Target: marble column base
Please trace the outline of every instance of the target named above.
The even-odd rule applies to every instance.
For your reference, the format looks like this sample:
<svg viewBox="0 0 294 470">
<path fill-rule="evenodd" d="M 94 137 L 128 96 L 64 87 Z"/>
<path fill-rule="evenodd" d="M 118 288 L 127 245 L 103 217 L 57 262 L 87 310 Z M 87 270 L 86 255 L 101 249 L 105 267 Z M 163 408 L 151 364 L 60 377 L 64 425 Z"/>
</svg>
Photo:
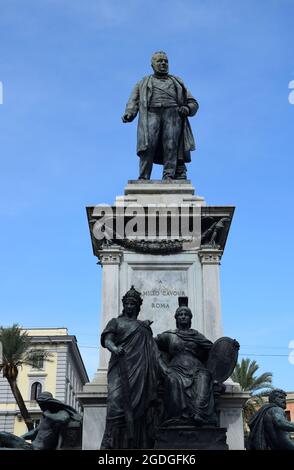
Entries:
<svg viewBox="0 0 294 470">
<path fill-rule="evenodd" d="M 107 374 L 105 370 L 98 370 L 92 382 L 84 385 L 83 391 L 78 394 L 78 398 L 83 408 L 83 427 L 82 446 L 83 450 L 99 450 L 104 433 L 107 407 L 106 403 L 107 399 Z"/>
<path fill-rule="evenodd" d="M 218 398 L 216 402 L 216 408 L 219 418 L 219 425 L 222 427 L 227 428 L 227 442 L 230 450 L 244 450 L 244 439 L 243 416 L 243 407 L 250 395 L 246 392 L 242 392 L 238 383 L 234 383 L 230 378 L 225 383 L 226 388 L 225 393 Z"/>
</svg>

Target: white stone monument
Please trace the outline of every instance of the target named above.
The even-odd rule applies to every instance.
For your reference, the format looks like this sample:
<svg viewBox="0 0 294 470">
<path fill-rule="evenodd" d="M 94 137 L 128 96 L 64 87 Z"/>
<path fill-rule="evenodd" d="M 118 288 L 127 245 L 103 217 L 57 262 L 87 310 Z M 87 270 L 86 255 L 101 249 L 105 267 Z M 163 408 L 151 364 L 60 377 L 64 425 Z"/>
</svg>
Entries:
<svg viewBox="0 0 294 470">
<path fill-rule="evenodd" d="M 194 189 L 189 180 L 158 181 L 135 180 L 129 182 L 125 189 L 124 196 L 117 196 L 114 206 L 104 209 L 100 206 L 87 208 L 88 218 L 94 253 L 98 258 L 103 270 L 101 316 L 101 332 L 110 319 L 119 315 L 122 310 L 122 297 L 132 285 L 142 293 L 143 303 L 139 318 L 153 320 L 152 328 L 154 335 L 175 327 L 174 313 L 178 305 L 178 296 L 188 296 L 193 315 L 191 327 L 199 331 L 212 341 L 223 336 L 221 313 L 219 268 L 234 210 L 234 207 L 207 206 L 203 198 L 194 195 Z M 98 370 L 92 382 L 85 385 L 79 397 L 84 409 L 83 442 L 83 449 L 99 449 L 104 430 L 106 413 L 108 350 L 101 347 Z M 242 407 L 249 395 L 240 392 L 240 386 L 228 380 L 226 384 L 226 391 L 217 402 L 220 426 L 227 428 L 227 442 L 230 449 L 243 449 L 244 445 L 242 411 Z M 102 220 L 104 224 L 104 239 L 101 239 Z"/>
</svg>

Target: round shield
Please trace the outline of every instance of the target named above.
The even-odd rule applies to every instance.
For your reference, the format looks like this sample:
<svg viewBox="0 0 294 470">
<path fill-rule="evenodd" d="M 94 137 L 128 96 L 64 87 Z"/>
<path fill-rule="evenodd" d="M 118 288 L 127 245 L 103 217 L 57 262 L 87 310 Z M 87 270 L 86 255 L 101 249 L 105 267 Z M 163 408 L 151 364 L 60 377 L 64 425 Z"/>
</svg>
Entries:
<svg viewBox="0 0 294 470">
<path fill-rule="evenodd" d="M 228 337 L 221 337 L 214 343 L 210 351 L 209 356 L 207 363 L 207 367 L 210 371 L 212 375 L 213 379 L 221 383 L 228 379 L 232 373 L 236 365 L 238 357 L 238 353 L 240 345 L 236 340 Z"/>
</svg>

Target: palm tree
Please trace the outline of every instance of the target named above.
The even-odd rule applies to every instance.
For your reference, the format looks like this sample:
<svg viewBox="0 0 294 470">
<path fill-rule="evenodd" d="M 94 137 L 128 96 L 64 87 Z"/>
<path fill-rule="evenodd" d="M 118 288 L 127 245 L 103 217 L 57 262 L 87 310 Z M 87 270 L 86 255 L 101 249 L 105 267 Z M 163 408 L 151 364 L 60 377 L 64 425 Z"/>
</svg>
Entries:
<svg viewBox="0 0 294 470">
<path fill-rule="evenodd" d="M 248 358 L 244 358 L 246 359 L 242 359 L 241 364 L 237 364 L 231 378 L 235 381 L 239 383 L 242 391 L 248 391 L 254 393 L 254 392 L 266 389 L 266 391 L 273 388 L 272 385 L 272 372 L 266 372 L 257 377 L 255 374 L 259 368 L 259 365 L 254 360 L 252 361 Z"/>
<path fill-rule="evenodd" d="M 0 341 L 2 345 L 2 359 L 0 363 L 0 372 L 3 371 L 3 375 L 7 380 L 28 430 L 33 430 L 33 423 L 17 384 L 17 380 L 19 368 L 25 365 L 36 365 L 40 359 L 48 357 L 50 354 L 44 351 L 33 351 L 31 348 L 31 339 L 26 332 L 21 329 L 16 323 L 11 327 L 0 327 Z"/>
<path fill-rule="evenodd" d="M 250 392 L 251 397 L 246 402 L 243 409 L 244 413 L 244 429 L 247 434 L 248 430 L 248 422 L 250 418 L 263 403 L 263 397 L 269 394 L 273 387 L 272 384 L 272 372 L 266 372 L 258 376 L 255 375 L 259 368 L 259 366 L 253 359 L 252 361 L 248 358 L 244 358 L 241 362 L 237 364 L 231 377 L 233 381 L 239 383 L 242 391 Z"/>
</svg>

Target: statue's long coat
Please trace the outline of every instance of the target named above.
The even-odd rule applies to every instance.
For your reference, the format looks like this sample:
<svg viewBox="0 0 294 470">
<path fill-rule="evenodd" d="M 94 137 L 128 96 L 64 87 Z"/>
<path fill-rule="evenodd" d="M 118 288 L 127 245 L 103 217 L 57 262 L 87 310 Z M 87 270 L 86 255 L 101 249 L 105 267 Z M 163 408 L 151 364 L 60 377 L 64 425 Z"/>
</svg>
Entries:
<svg viewBox="0 0 294 470">
<path fill-rule="evenodd" d="M 137 132 L 137 156 L 143 156 L 149 145 L 149 139 L 153 137 L 148 135 L 148 106 L 149 106 L 152 94 L 152 75 L 145 77 L 135 85 L 127 104 L 125 112 L 136 116 L 139 110 L 139 116 Z M 186 162 L 191 162 L 190 151 L 195 150 L 195 143 L 190 124 L 187 118 L 183 118 L 183 128 L 178 150 L 178 158 Z M 177 100 L 179 107 L 184 105 L 189 107 L 189 116 L 195 115 L 199 106 L 196 100 L 185 86 L 182 80 L 178 77 L 169 75 L 173 82 L 177 93 Z M 163 164 L 162 150 L 159 146 L 154 158 L 154 163 Z"/>
</svg>

